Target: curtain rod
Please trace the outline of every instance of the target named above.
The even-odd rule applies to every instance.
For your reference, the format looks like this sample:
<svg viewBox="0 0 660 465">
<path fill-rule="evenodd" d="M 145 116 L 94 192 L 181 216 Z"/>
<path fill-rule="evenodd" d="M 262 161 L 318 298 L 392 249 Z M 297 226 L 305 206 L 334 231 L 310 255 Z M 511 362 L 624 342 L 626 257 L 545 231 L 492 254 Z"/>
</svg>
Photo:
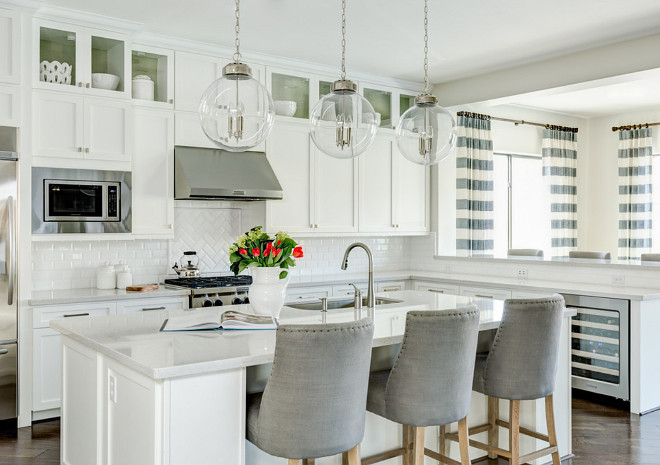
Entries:
<svg viewBox="0 0 660 465">
<path fill-rule="evenodd" d="M 545 128 L 546 129 L 558 130 L 576 133 L 578 132 L 578 128 L 547 124 L 532 122 L 528 121 L 497 117 L 464 111 L 457 112 L 457 116 L 463 116 L 480 119 L 484 119 L 514 123 L 516 125 L 531 125 Z"/>
<path fill-rule="evenodd" d="M 660 125 L 660 121 L 655 123 L 645 123 L 634 125 L 628 125 L 624 126 L 612 127 L 613 132 L 626 130 L 637 129 L 647 128 L 651 126 L 656 126 Z"/>
</svg>

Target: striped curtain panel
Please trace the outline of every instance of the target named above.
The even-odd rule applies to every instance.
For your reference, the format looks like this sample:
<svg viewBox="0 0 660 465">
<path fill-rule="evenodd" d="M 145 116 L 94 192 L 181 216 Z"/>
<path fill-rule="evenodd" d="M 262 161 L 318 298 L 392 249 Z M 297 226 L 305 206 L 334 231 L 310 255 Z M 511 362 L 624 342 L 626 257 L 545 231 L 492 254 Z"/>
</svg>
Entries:
<svg viewBox="0 0 660 465">
<path fill-rule="evenodd" d="M 456 253 L 460 256 L 492 256 L 494 247 L 493 210 L 493 146 L 491 134 L 491 122 L 489 116 L 463 112 L 459 112 L 457 123 L 457 141 L 456 162 L 457 166 L 456 219 Z"/>
<path fill-rule="evenodd" d="M 650 252 L 652 245 L 652 128 L 642 128 L 620 131 L 619 136 L 618 164 L 619 182 L 619 223 L 618 246 L 618 258 L 622 260 L 640 260 L 642 253 Z"/>
<path fill-rule="evenodd" d="M 577 132 L 568 128 L 550 126 L 543 130 L 542 145 L 542 152 L 543 176 L 547 185 L 549 186 L 551 215 L 551 254 L 553 258 L 561 258 L 568 257 L 569 251 L 577 247 Z"/>
</svg>

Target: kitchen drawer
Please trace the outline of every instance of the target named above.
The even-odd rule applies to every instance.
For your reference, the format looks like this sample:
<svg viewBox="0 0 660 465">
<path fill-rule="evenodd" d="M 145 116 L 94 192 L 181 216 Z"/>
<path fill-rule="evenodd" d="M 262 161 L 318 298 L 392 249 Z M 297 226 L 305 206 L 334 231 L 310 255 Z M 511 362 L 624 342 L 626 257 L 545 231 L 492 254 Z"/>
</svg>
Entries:
<svg viewBox="0 0 660 465">
<path fill-rule="evenodd" d="M 523 291 L 519 291 L 513 290 L 511 293 L 511 298 L 516 299 L 523 299 L 550 297 L 553 294 L 551 292 L 543 293 L 539 292 Z"/>
<path fill-rule="evenodd" d="M 464 296 L 480 298 L 496 299 L 501 300 L 511 298 L 511 291 L 503 289 L 491 288 L 486 287 L 482 287 L 460 286 L 460 295 Z"/>
<path fill-rule="evenodd" d="M 188 297 L 179 297 L 173 298 L 149 298 L 125 300 L 117 301 L 117 314 L 121 314 L 136 313 L 146 311 L 179 310 L 187 309 L 189 305 Z"/>
<path fill-rule="evenodd" d="M 438 293 L 456 295 L 460 295 L 459 289 L 459 285 L 441 283 L 437 283 L 420 281 L 416 281 L 414 284 L 414 290 L 421 291 L 428 291 Z"/>
<path fill-rule="evenodd" d="M 315 287 L 303 287 L 288 289 L 287 292 L 286 301 L 292 301 L 301 299 L 309 299 L 326 297 L 330 297 L 332 293 L 332 287 L 328 286 L 317 286 Z"/>
<path fill-rule="evenodd" d="M 401 291 L 406 289 L 406 285 L 405 281 L 386 281 L 384 282 L 380 282 L 376 283 L 376 292 L 386 292 Z"/>
<path fill-rule="evenodd" d="M 49 326 L 50 320 L 67 317 L 100 316 L 114 314 L 116 310 L 116 306 L 115 302 L 101 301 L 103 302 L 94 302 L 74 304 L 41 306 L 37 306 L 33 307 L 33 328 L 45 328 Z"/>
<path fill-rule="evenodd" d="M 332 297 L 354 296 L 356 290 L 350 285 L 333 285 L 332 288 Z M 353 284 L 355 284 L 358 288 L 362 294 L 362 295 L 366 297 L 368 289 L 368 282 L 357 282 Z"/>
</svg>

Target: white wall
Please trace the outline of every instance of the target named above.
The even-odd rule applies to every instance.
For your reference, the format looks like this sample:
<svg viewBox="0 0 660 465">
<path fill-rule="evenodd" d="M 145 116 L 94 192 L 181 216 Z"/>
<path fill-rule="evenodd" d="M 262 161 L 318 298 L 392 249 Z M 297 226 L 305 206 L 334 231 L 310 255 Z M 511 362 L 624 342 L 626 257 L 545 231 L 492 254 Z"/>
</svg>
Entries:
<svg viewBox="0 0 660 465">
<path fill-rule="evenodd" d="M 574 127 L 578 129 L 578 243 L 586 242 L 586 234 L 589 230 L 588 203 L 587 193 L 590 179 L 588 127 L 585 119 L 507 105 L 474 104 L 448 108 L 455 115 L 457 111 L 470 111 L 499 117 Z M 456 157 L 454 152 L 433 169 L 432 178 L 437 185 L 438 195 L 433 197 L 432 207 L 436 221 L 434 228 L 438 233 L 438 255 L 455 255 L 456 181 Z M 542 127 L 529 125 L 516 125 L 508 122 L 492 121 L 493 152 L 517 154 L 541 154 Z"/>
</svg>

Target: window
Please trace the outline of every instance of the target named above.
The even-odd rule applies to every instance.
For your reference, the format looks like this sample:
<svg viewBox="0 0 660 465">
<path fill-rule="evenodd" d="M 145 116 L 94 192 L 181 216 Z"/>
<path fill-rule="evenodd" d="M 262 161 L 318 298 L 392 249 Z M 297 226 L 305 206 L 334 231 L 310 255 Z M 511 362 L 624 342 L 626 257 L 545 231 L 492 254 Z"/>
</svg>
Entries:
<svg viewBox="0 0 660 465">
<path fill-rule="evenodd" d="M 652 228 L 652 249 L 654 252 L 660 250 L 660 154 L 653 154 L 652 159 Z"/>
<path fill-rule="evenodd" d="M 546 256 L 550 256 L 551 239 L 549 198 L 542 174 L 542 161 L 540 156 L 530 156 L 503 154 L 496 153 L 493 157 L 494 168 L 494 256 L 506 256 L 508 248 L 524 248 L 543 249 Z"/>
</svg>

